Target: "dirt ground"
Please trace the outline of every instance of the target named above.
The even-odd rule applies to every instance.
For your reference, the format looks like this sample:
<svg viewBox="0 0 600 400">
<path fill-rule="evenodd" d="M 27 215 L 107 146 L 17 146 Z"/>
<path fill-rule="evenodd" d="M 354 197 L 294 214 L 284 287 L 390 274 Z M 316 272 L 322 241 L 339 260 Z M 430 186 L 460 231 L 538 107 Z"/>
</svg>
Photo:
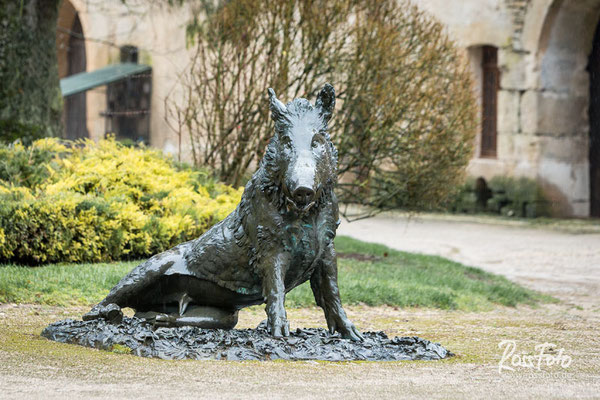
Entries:
<svg viewBox="0 0 600 400">
<path fill-rule="evenodd" d="M 340 232 L 363 240 L 380 242 L 399 249 L 441 255 L 506 276 L 524 285 L 557 296 L 562 302 L 537 307 L 499 308 L 490 312 L 474 313 L 421 309 L 397 309 L 390 307 L 347 307 L 349 316 L 361 330 L 383 330 L 390 336 L 418 336 L 441 343 L 456 354 L 454 358 L 433 362 L 282 362 L 168 361 L 142 358 L 51 342 L 38 335 L 47 324 L 68 317 L 78 318 L 87 309 L 5 304 L 0 306 L 0 399 L 44 398 L 248 398 L 300 399 L 311 398 L 493 398 L 600 398 L 600 234 L 575 234 L 552 230 L 433 218 L 407 221 L 399 217 L 388 216 L 341 226 Z M 287 310 L 292 327 L 324 327 L 325 322 L 320 308 Z M 239 327 L 254 327 L 266 316 L 260 306 L 241 312 Z M 552 343 L 538 365 L 539 345 Z M 504 357 L 507 344 L 499 346 L 503 341 L 514 341 L 514 352 Z"/>
<path fill-rule="evenodd" d="M 561 304 L 538 307 L 504 308 L 484 313 L 447 312 L 438 310 L 350 307 L 347 312 L 361 330 L 384 330 L 390 335 L 416 335 L 442 343 L 457 354 L 454 358 L 435 362 L 351 362 L 343 363 L 297 362 L 168 361 L 142 358 L 51 342 L 38 335 L 49 322 L 68 317 L 79 317 L 86 309 L 68 309 L 28 305 L 3 305 L 0 309 L 0 399 L 42 398 L 257 398 L 297 399 L 314 398 L 542 398 L 600 398 L 600 313 L 587 311 Z M 557 364 L 548 366 L 544 360 L 539 369 L 513 365 L 509 360 L 502 364 L 515 369 L 498 371 L 504 350 L 498 344 L 504 340 L 514 340 L 516 345 L 515 355 L 538 354 L 534 347 L 547 341 L 555 345 L 544 353 L 557 357 L 561 354 L 572 359 L 566 369 Z M 325 326 L 319 308 L 287 310 L 293 327 Z M 258 307 L 242 312 L 240 327 L 255 327 L 264 317 L 264 311 Z"/>
</svg>

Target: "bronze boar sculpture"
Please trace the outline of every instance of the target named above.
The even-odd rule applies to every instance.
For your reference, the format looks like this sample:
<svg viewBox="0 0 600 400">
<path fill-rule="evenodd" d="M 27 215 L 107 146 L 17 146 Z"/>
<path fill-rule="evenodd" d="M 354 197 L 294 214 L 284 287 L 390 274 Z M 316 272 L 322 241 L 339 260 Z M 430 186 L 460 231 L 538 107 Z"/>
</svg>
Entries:
<svg viewBox="0 0 600 400">
<path fill-rule="evenodd" d="M 335 91 L 329 83 L 320 92 L 314 106 L 304 98 L 296 99 L 285 106 L 269 88 L 271 116 L 275 123 L 275 134 L 270 141 L 258 169 L 247 184 L 239 204 L 233 212 L 200 237 L 154 256 L 134 269 L 120 281 L 100 303 L 83 316 L 84 320 L 103 318 L 117 323 L 122 319 L 122 306 L 136 309 L 136 316 L 151 321 L 156 326 L 170 327 L 188 325 L 204 328 L 232 329 L 237 323 L 239 310 L 247 306 L 266 303 L 267 327 L 272 336 L 289 336 L 289 324 L 284 306 L 286 293 L 309 279 L 316 303 L 323 308 L 330 333 L 338 331 L 344 338 L 361 341 L 362 335 L 347 317 L 341 303 L 337 280 L 337 266 L 334 239 L 339 220 L 337 199 L 333 191 L 336 182 L 337 152 L 326 129 L 335 105 Z"/>
</svg>

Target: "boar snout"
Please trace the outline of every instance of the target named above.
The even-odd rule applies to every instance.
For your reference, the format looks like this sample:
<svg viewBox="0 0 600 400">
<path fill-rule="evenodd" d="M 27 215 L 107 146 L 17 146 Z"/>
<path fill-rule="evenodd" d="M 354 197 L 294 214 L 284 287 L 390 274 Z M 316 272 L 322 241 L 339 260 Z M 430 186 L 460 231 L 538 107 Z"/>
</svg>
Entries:
<svg viewBox="0 0 600 400">
<path fill-rule="evenodd" d="M 292 196 L 293 200 L 297 205 L 301 207 L 309 204 L 314 201 L 315 195 L 315 191 L 308 187 L 304 186 L 300 186 L 293 191 Z"/>
</svg>

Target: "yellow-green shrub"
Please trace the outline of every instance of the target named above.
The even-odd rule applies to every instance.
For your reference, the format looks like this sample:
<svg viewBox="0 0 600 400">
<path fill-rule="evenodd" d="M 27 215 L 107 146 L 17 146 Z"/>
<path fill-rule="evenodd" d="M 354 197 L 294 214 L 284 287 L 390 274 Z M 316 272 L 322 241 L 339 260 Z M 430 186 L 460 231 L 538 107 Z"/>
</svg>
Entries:
<svg viewBox="0 0 600 400">
<path fill-rule="evenodd" d="M 0 262 L 10 261 L 31 264 L 50 262 L 84 262 L 146 257 L 198 236 L 234 209 L 243 191 L 213 181 L 205 172 L 178 165 L 155 150 L 122 146 L 111 139 L 94 143 L 90 141 L 79 142 L 69 147 L 64 146 L 54 138 L 33 142 L 31 149 L 22 147 L 13 148 L 16 154 L 44 149 L 45 155 L 35 169 L 23 167 L 28 179 L 21 179 L 18 173 L 12 173 L 10 181 L 0 179 Z M 14 157 L 10 161 L 18 165 L 23 157 Z M 29 187 L 15 186 L 15 182 L 27 182 Z"/>
</svg>

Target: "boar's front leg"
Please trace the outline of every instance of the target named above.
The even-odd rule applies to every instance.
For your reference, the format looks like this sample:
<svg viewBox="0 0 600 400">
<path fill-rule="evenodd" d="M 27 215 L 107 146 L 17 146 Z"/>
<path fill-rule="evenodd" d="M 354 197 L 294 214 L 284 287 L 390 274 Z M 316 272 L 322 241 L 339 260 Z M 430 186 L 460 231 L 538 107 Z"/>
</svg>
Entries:
<svg viewBox="0 0 600 400">
<path fill-rule="evenodd" d="M 342 306 L 337 281 L 337 262 L 333 242 L 330 242 L 324 252 L 324 256 L 315 270 L 312 275 L 310 281 L 317 305 L 323 308 L 330 333 L 337 331 L 341 333 L 343 338 L 355 341 L 363 340 L 363 336 L 348 318 Z"/>
<path fill-rule="evenodd" d="M 285 300 L 285 285 L 284 280 L 286 272 L 290 262 L 290 255 L 287 253 L 278 253 L 271 257 L 264 257 L 264 264 L 262 265 L 263 285 L 263 295 L 266 301 L 267 326 L 270 334 L 276 337 L 289 336 L 289 324 L 284 306 Z"/>
</svg>

